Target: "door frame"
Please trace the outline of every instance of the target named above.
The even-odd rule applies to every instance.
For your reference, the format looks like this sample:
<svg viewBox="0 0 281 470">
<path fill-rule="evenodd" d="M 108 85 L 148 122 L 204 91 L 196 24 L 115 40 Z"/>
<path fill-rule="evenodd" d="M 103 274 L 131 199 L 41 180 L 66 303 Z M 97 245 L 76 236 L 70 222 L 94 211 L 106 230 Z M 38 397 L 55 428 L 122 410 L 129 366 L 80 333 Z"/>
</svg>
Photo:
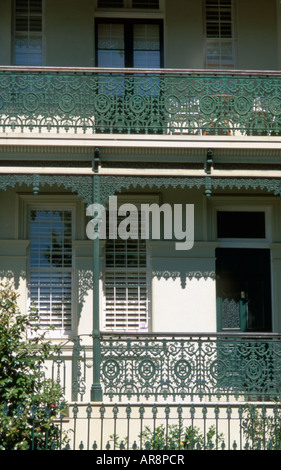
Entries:
<svg viewBox="0 0 281 470">
<path fill-rule="evenodd" d="M 278 200 L 274 197 L 254 196 L 227 196 L 223 195 L 219 196 L 215 195 L 208 199 L 206 208 L 208 216 L 206 229 L 209 241 L 216 241 L 216 248 L 241 248 L 268 249 L 270 254 L 270 274 L 271 302 L 271 317 L 272 331 L 274 331 L 275 322 L 274 307 L 273 277 L 272 254 L 271 246 L 273 237 L 273 229 L 274 213 L 277 209 Z M 243 211 L 248 212 L 263 211 L 265 214 L 265 238 L 217 238 L 217 211 L 241 212 Z M 218 306 L 216 297 L 216 323 L 218 328 L 219 324 L 218 319 Z"/>
</svg>

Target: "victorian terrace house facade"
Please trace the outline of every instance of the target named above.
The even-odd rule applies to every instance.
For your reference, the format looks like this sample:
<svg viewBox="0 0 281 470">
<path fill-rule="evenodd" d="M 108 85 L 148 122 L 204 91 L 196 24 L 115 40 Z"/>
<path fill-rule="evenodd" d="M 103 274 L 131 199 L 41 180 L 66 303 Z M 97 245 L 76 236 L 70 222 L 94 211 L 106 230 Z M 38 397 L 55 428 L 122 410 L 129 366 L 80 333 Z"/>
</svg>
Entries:
<svg viewBox="0 0 281 470">
<path fill-rule="evenodd" d="M 200 416 L 203 404 L 216 423 L 215 406 L 221 406 L 225 427 L 230 421 L 239 427 L 239 405 L 250 402 L 268 405 L 269 411 L 280 394 L 281 270 L 281 8 L 278 0 L 79 0 L 0 0 L 0 277 L 11 281 L 20 295 L 19 302 L 23 313 L 35 304 L 43 327 L 52 326 L 51 339 L 62 346 L 48 373 L 65 387 L 66 399 L 87 419 L 89 409 L 99 417 L 109 418 L 113 404 L 118 404 L 125 428 L 123 435 L 129 437 L 125 425 L 143 403 L 151 407 L 144 416 L 164 419 L 167 405 L 176 420 L 186 419 L 192 405 Z M 106 236 L 96 236 L 99 207 L 104 209 Z M 104 444 L 110 433 L 89 438 Z M 134 219 L 134 234 L 129 214 L 135 207 L 139 219 Z M 119 236 L 123 220 L 130 237 Z M 226 409 L 235 402 L 231 421 Z M 144 207 L 153 215 L 143 220 Z M 82 431 L 78 441 L 87 441 Z M 108 419 L 107 426 L 117 421 Z M 134 422 L 143 423 L 143 416 Z"/>
</svg>

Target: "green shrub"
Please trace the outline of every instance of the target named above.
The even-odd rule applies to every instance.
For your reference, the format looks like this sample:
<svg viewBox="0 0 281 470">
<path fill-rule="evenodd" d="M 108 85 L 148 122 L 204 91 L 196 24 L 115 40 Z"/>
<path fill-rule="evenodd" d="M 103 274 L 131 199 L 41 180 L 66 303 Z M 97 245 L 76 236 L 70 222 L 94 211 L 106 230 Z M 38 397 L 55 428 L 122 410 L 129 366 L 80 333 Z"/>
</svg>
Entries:
<svg viewBox="0 0 281 470">
<path fill-rule="evenodd" d="M 17 303 L 17 295 L 11 286 L 0 284 L 0 450 L 21 450 L 35 448 L 44 448 L 48 449 L 65 441 L 62 437 L 55 419 L 57 412 L 63 413 L 65 405 L 62 391 L 59 385 L 44 376 L 44 362 L 53 355 L 53 347 L 50 341 L 45 340 L 46 333 L 39 330 L 35 309 L 26 315 L 20 312 Z"/>
<path fill-rule="evenodd" d="M 167 450 L 181 450 L 204 449 L 210 449 L 215 448 L 218 444 L 222 442 L 223 438 L 222 434 L 216 435 L 216 431 L 215 426 L 210 426 L 205 437 L 198 427 L 191 427 L 193 426 L 184 427 L 181 423 L 178 425 L 169 425 L 166 430 L 165 425 L 161 425 L 152 430 L 148 427 L 145 427 L 142 438 L 148 448 L 156 450 L 166 449 Z"/>
<path fill-rule="evenodd" d="M 209 450 L 214 449 L 223 443 L 223 435 L 216 433 L 215 425 L 210 426 L 205 436 L 198 427 L 191 427 L 193 426 L 184 427 L 181 422 L 178 425 L 174 424 L 166 426 L 162 424 L 152 429 L 148 426 L 145 427 L 141 435 L 138 436 L 142 444 L 142 449 L 153 450 L 201 450 L 205 449 Z M 128 444 L 128 438 L 126 437 L 120 442 L 119 436 L 115 434 L 110 436 L 116 449 L 126 449 Z M 135 442 L 133 448 L 138 449 L 138 445 Z"/>
<path fill-rule="evenodd" d="M 281 450 L 281 413 L 280 406 L 276 403 L 272 408 L 272 412 L 269 414 L 269 408 L 264 406 L 258 407 L 255 405 L 247 405 L 245 408 L 245 412 L 242 424 L 243 433 L 246 440 L 246 448 L 254 450 L 258 449 L 273 450 Z"/>
</svg>

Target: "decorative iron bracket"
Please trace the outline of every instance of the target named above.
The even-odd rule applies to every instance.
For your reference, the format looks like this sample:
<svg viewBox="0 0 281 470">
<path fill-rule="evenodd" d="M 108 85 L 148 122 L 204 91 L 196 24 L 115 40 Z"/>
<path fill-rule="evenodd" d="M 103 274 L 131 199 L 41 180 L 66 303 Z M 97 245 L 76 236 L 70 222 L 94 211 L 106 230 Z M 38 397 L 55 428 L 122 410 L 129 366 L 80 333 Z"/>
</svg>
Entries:
<svg viewBox="0 0 281 470">
<path fill-rule="evenodd" d="M 100 151 L 98 147 L 96 149 L 95 147 L 93 162 L 92 168 L 94 173 L 98 173 L 99 169 L 100 161 Z"/>
<path fill-rule="evenodd" d="M 211 174 L 212 167 L 213 163 L 213 153 L 212 149 L 208 149 L 206 158 L 205 169 L 206 174 Z"/>
<path fill-rule="evenodd" d="M 40 176 L 38 174 L 34 174 L 33 177 L 33 193 L 36 195 L 38 195 L 39 191 L 40 180 Z"/>
</svg>

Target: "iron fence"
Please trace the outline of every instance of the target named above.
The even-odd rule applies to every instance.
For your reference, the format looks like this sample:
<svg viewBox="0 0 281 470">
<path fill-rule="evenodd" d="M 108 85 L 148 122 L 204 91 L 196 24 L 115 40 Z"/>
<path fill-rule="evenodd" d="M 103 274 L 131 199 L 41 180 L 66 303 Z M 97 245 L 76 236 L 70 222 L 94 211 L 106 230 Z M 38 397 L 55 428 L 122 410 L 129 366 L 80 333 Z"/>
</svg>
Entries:
<svg viewBox="0 0 281 470">
<path fill-rule="evenodd" d="M 238 403 L 210 404 L 177 405 L 159 404 L 117 404 L 113 405 L 105 404 L 73 404 L 53 416 L 53 422 L 57 427 L 58 432 L 55 438 L 48 434 L 47 428 L 40 436 L 40 442 L 36 440 L 35 427 L 39 426 L 36 420 L 36 410 L 32 410 L 30 417 L 29 437 L 25 446 L 25 450 L 83 450 L 106 451 L 156 451 L 174 450 L 178 451 L 195 450 L 281 450 L 281 434 L 280 405 L 271 403 L 257 404 Z M 14 420 L 20 420 L 23 412 L 22 408 L 13 413 Z M 49 410 L 45 410 L 46 416 L 50 416 Z M 8 406 L 5 414 L 9 415 Z"/>
</svg>

